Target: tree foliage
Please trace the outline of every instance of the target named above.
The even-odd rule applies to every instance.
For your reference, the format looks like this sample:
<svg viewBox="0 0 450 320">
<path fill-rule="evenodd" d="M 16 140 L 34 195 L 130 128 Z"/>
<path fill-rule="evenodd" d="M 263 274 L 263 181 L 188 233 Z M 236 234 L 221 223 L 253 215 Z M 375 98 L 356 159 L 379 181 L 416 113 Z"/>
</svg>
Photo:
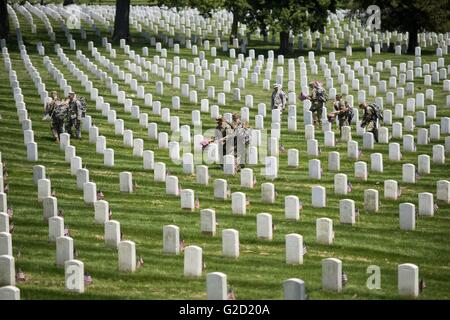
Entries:
<svg viewBox="0 0 450 320">
<path fill-rule="evenodd" d="M 410 0 L 406 1 L 392 0 L 351 0 L 346 2 L 353 11 L 359 10 L 364 12 L 369 5 L 376 5 L 380 7 L 381 13 L 381 29 L 392 31 L 396 30 L 400 32 L 409 32 L 408 52 L 412 53 L 417 45 L 417 34 L 424 31 L 443 32 L 450 30 L 450 1 L 446 0 Z"/>
<path fill-rule="evenodd" d="M 9 20 L 7 8 L 7 0 L 0 0 L 0 39 L 8 39 L 9 29 Z"/>
</svg>

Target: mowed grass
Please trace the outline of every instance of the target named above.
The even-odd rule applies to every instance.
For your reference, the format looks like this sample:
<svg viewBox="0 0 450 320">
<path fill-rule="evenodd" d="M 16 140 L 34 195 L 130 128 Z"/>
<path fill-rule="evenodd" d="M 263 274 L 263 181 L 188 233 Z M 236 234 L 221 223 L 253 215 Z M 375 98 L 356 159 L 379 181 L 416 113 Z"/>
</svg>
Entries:
<svg viewBox="0 0 450 320">
<path fill-rule="evenodd" d="M 206 273 L 217 271 L 224 272 L 238 299 L 283 299 L 282 282 L 291 277 L 304 279 L 310 299 L 397 299 L 397 266 L 402 263 L 414 263 L 420 267 L 420 277 L 425 279 L 427 287 L 419 299 L 450 299 L 450 247 L 448 240 L 450 225 L 450 205 L 438 202 L 439 210 L 433 218 L 418 218 L 416 232 L 399 231 L 398 205 L 404 201 L 418 205 L 418 192 L 435 192 L 437 180 L 449 178 L 449 165 L 432 165 L 431 174 L 425 175 L 414 185 L 401 183 L 402 163 L 417 163 L 418 154 L 432 154 L 432 145 L 418 146 L 416 153 L 403 153 L 402 162 L 388 161 L 388 145 L 377 144 L 372 151 L 364 150 L 361 159 L 370 165 L 370 152 L 382 152 L 384 156 L 384 174 L 369 172 L 369 179 L 364 182 L 354 179 L 354 162 L 347 159 L 345 143 L 339 141 L 336 148 L 324 148 L 323 132 L 316 130 L 316 136 L 321 146 L 322 178 L 319 182 L 308 179 L 308 159 L 304 134 L 302 103 L 297 104 L 298 132 L 288 132 L 286 114 L 283 118 L 281 143 L 287 148 L 300 149 L 300 167 L 295 169 L 287 167 L 287 153 L 280 154 L 278 179 L 274 181 L 277 193 L 275 204 L 262 204 L 260 184 L 266 180 L 260 174 L 260 166 L 253 166 L 258 185 L 253 189 L 240 188 L 240 175 L 226 178 L 233 192 L 244 191 L 251 202 L 245 217 L 231 214 L 231 201 L 213 200 L 213 180 L 225 177 L 219 167 L 214 165 L 209 168 L 210 186 L 197 185 L 195 177 L 183 174 L 181 166 L 171 163 L 167 150 L 158 150 L 157 141 L 148 139 L 146 130 L 120 106 L 105 85 L 84 67 L 69 48 L 63 32 L 52 19 L 57 39 L 70 59 L 87 74 L 99 92 L 125 122 L 125 128 L 133 130 L 134 138 L 144 138 L 145 149 L 155 151 L 155 161 L 164 161 L 170 173 L 178 177 L 182 188 L 192 188 L 199 197 L 201 208 L 215 209 L 218 224 L 216 237 L 201 235 L 199 210 L 189 213 L 180 209 L 180 198 L 166 195 L 164 183 L 154 183 L 152 171 L 143 171 L 142 158 L 132 157 L 132 149 L 123 147 L 123 137 L 114 135 L 114 129 L 95 107 L 95 103 L 89 101 L 88 110 L 100 134 L 106 137 L 107 147 L 115 150 L 115 168 L 103 167 L 103 155 L 95 154 L 95 144 L 88 144 L 88 133 L 83 131 L 83 139 L 70 141 L 90 172 L 90 177 L 104 193 L 113 213 L 112 219 L 120 221 L 123 239 L 135 241 L 138 255 L 142 255 L 145 261 L 144 267 L 132 274 L 119 272 L 117 251 L 105 248 L 103 226 L 94 223 L 93 207 L 83 204 L 83 191 L 76 188 L 76 177 L 70 175 L 70 164 L 64 161 L 64 153 L 51 139 L 49 122 L 42 122 L 43 108 L 36 89 L 25 69 L 14 37 L 8 44 L 12 64 L 18 76 L 39 150 L 39 162 L 26 162 L 26 149 L 4 63 L 0 67 L 0 150 L 9 172 L 8 205 L 14 208 L 13 248 L 17 269 L 22 269 L 28 276 L 28 282 L 18 284 L 23 299 L 206 299 Z M 80 259 L 94 280 L 83 295 L 72 294 L 64 291 L 64 269 L 55 267 L 55 244 L 48 242 L 48 228 L 42 217 L 42 206 L 37 201 L 37 188 L 32 181 L 32 167 L 35 163 L 44 165 L 58 199 L 58 206 L 65 212 L 65 223 L 70 229 Z M 27 49 L 34 66 L 39 70 L 48 91 L 61 90 L 44 67 L 43 58 L 37 54 L 36 45 L 39 40 L 45 45 L 46 53 L 79 96 L 89 96 L 77 80 L 60 61 L 41 21 L 33 17 L 38 24 L 38 35 L 30 34 L 28 24 L 19 16 Z M 199 245 L 202 249 L 207 268 L 200 279 L 184 278 L 183 273 L 183 257 L 162 254 L 162 228 L 169 224 L 178 225 L 186 245 Z M 321 260 L 329 257 L 340 258 L 350 281 L 340 294 L 321 291 Z M 263 73 L 257 86 L 248 79 L 240 102 L 233 101 L 231 94 L 227 94 L 227 106 L 219 108 L 221 112 L 239 112 L 246 94 L 254 95 L 254 108 L 250 110 L 252 126 L 258 103 L 265 102 L 269 106 L 264 128 L 270 128 L 270 92 L 262 90 Z M 333 195 L 334 172 L 327 171 L 329 151 L 339 151 L 341 155 L 341 172 L 346 173 L 353 184 L 353 191 L 346 196 Z M 300 233 L 309 247 L 302 266 L 290 266 L 285 263 L 285 234 Z M 241 255 L 236 261 L 221 256 L 221 231 L 228 228 L 239 230 Z M 332 246 L 315 244 L 315 220 L 321 216 L 333 219 L 336 237 Z M 352 198 L 362 213 L 355 226 L 339 225 L 339 199 Z M 256 213 L 271 213 L 276 228 L 272 242 L 256 239 Z M 181 92 L 164 83 L 164 97 L 156 96 L 155 82 L 164 80 L 150 74 L 150 82 L 138 81 L 165 107 L 171 107 L 171 96 L 181 96 Z M 165 123 L 138 99 L 125 83 L 114 76 L 114 80 L 149 117 L 149 122 L 157 122 L 159 132 L 170 132 L 170 125 Z M 300 221 L 285 221 L 284 216 L 284 198 L 288 195 L 297 195 L 304 205 Z M 366 214 L 363 209 L 363 191 L 369 188 L 378 189 L 380 196 L 380 213 Z M 450 109 L 445 108 L 445 95 L 441 83 L 433 86 L 435 92 L 433 104 L 438 106 L 437 119 L 426 124 L 439 123 L 439 117 L 450 115 Z M 399 201 L 383 200 L 383 180 L 396 179 L 403 190 Z M 319 184 L 327 188 L 327 209 L 311 208 L 311 187 Z M 130 171 L 139 187 L 135 194 L 119 193 L 119 174 L 123 171 Z M 199 109 L 182 96 L 180 111 L 171 110 L 171 115 L 180 116 L 180 125 L 191 124 L 191 110 Z M 381 290 L 369 290 L 366 286 L 369 265 L 378 265 L 381 269 Z M 373 56 L 369 63 L 374 66 L 377 61 L 392 60 L 393 65 L 412 60 L 414 56 L 395 56 L 389 52 Z M 149 61 L 156 52 L 134 29 L 132 48 L 140 55 L 142 46 L 149 46 Z M 88 37 L 104 56 L 110 56 L 101 45 L 101 39 L 88 29 Z M 74 31 L 77 47 L 94 62 L 87 49 L 87 43 Z M 125 71 L 123 61 L 130 58 L 115 44 L 118 58 L 113 61 Z M 205 84 L 216 86 L 216 94 L 222 91 L 222 79 L 212 72 L 212 80 Z M 250 44 L 260 53 L 276 47 L 254 40 Z M 347 58 L 349 62 L 365 59 L 364 48 L 354 48 L 353 57 Z M 215 123 L 207 113 L 202 113 L 203 130 L 214 128 Z M 423 63 L 437 60 L 432 54 L 434 50 L 423 50 Z M 192 51 L 182 48 L 179 56 L 192 62 Z M 422 79 L 415 79 L 416 92 L 425 91 Z M 182 70 L 181 83 L 187 83 L 187 70 Z M 345 56 L 345 50 L 335 49 L 338 58 Z M 362 140 L 353 131 L 353 137 L 362 148 Z M 389 70 L 384 70 L 381 79 L 388 79 Z M 173 50 L 168 50 L 168 60 L 174 58 Z M 199 91 L 198 101 L 208 93 Z M 217 48 L 221 59 L 228 58 Z M 287 60 L 285 66 L 285 80 L 287 84 Z M 440 141 L 432 143 L 444 144 L 443 136 Z M 207 52 L 209 63 L 214 61 Z M 329 55 L 326 49 L 321 55 Z M 309 80 L 317 78 L 309 74 Z"/>
</svg>

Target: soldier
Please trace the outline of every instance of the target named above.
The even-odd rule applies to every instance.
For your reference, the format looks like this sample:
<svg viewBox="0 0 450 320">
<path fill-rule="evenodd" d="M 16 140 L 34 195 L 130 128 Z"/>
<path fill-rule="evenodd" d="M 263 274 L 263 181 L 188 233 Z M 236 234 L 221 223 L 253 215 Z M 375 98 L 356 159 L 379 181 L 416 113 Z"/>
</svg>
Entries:
<svg viewBox="0 0 450 320">
<path fill-rule="evenodd" d="M 373 103 L 369 104 L 366 102 L 359 104 L 359 108 L 363 110 L 364 112 L 361 123 L 361 128 L 366 128 L 366 132 L 372 132 L 374 136 L 375 141 L 378 142 L 378 122 L 383 120 L 383 117 L 381 113 L 381 108 L 377 104 Z"/>
<path fill-rule="evenodd" d="M 333 123 L 337 115 L 340 133 L 342 132 L 342 127 L 345 126 L 350 126 L 352 118 L 353 118 L 353 109 L 348 102 L 344 99 L 343 99 L 342 95 L 336 95 L 336 99 L 333 105 L 334 111 L 329 114 L 328 117 L 329 122 Z"/>
<path fill-rule="evenodd" d="M 60 100 L 56 91 L 52 91 L 50 95 L 50 98 L 49 96 L 47 102 L 45 105 L 44 119 L 42 120 L 46 120 L 51 119 L 51 114 L 53 110 L 55 103 L 55 102 Z"/>
<path fill-rule="evenodd" d="M 51 123 L 52 133 L 54 138 L 56 142 L 59 142 L 59 138 L 60 134 L 64 132 L 64 120 L 66 119 L 68 112 L 68 108 L 67 104 L 66 104 L 61 101 L 55 101 L 53 110 L 52 111 L 51 117 L 52 125 Z"/>
<path fill-rule="evenodd" d="M 274 89 L 272 94 L 271 101 L 271 109 L 280 109 L 281 111 L 285 109 L 286 103 L 286 95 L 282 89 L 282 86 L 279 84 L 275 84 L 273 88 Z"/>
<path fill-rule="evenodd" d="M 311 105 L 310 110 L 313 114 L 314 121 L 314 125 L 318 124 L 321 125 L 322 123 L 322 117 L 323 107 L 325 104 L 327 100 L 327 93 L 320 82 L 316 81 L 312 81 L 309 85 L 312 90 L 312 91 L 311 95 L 310 95 L 305 98 L 311 101 Z"/>
<path fill-rule="evenodd" d="M 74 92 L 70 92 L 68 96 L 68 126 L 67 131 L 71 136 L 72 134 L 73 127 L 75 127 L 76 133 L 76 137 L 77 139 L 81 139 L 81 120 L 83 113 L 83 107 L 81 103 L 76 97 Z"/>
<path fill-rule="evenodd" d="M 66 109 L 65 108 L 61 100 L 60 100 L 56 91 L 52 91 L 48 102 L 46 103 L 45 110 L 44 120 L 51 120 L 51 130 L 53 137 L 55 141 L 59 142 L 59 135 L 64 132 L 64 118 L 65 114 L 64 113 Z"/>
<path fill-rule="evenodd" d="M 233 129 L 234 141 L 234 153 L 236 165 L 237 170 L 244 168 L 245 152 L 247 144 L 248 145 L 250 138 L 250 130 L 248 122 L 242 122 L 239 114 L 235 113 L 232 116 L 233 121 L 231 124 L 231 128 Z"/>
<path fill-rule="evenodd" d="M 228 123 L 224 117 L 220 116 L 220 117 L 216 119 L 217 125 L 215 129 L 215 140 L 219 147 L 219 156 L 219 160 L 221 164 L 220 166 L 223 167 L 223 156 L 232 153 L 234 143 L 233 136 L 233 130 L 229 123 Z M 222 147 L 222 150 L 220 150 L 220 147 Z"/>
</svg>

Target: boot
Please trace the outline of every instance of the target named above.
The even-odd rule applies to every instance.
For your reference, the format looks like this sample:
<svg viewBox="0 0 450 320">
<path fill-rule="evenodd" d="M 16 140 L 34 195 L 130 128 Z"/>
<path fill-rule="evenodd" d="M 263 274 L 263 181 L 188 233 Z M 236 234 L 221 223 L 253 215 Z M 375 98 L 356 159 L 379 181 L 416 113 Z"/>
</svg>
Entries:
<svg viewBox="0 0 450 320">
<path fill-rule="evenodd" d="M 378 131 L 377 129 L 373 129 L 372 132 L 374 136 L 374 138 L 377 144 L 379 142 L 378 139 Z"/>
<path fill-rule="evenodd" d="M 59 143 L 59 136 L 57 130 L 53 129 L 52 128 L 52 133 L 54 140 L 54 141 Z"/>
</svg>

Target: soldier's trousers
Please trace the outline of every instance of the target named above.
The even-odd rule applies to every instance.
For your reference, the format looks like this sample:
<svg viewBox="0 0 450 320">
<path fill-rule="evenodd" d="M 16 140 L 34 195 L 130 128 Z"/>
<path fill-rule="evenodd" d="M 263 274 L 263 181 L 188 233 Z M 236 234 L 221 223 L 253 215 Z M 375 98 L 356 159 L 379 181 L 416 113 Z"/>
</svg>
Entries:
<svg viewBox="0 0 450 320">
<path fill-rule="evenodd" d="M 58 140 L 60 135 L 60 134 L 64 132 L 64 122 L 62 121 L 52 121 L 51 128 L 52 134 L 55 140 Z"/>
<path fill-rule="evenodd" d="M 72 131 L 74 127 L 76 131 L 76 138 L 80 139 L 81 137 L 81 121 L 77 119 L 69 119 L 69 123 L 67 131 L 70 134 L 68 135 L 72 135 Z"/>
<path fill-rule="evenodd" d="M 322 106 L 314 107 L 313 105 L 310 109 L 310 110 L 312 113 L 314 121 L 314 123 L 317 123 L 317 121 L 320 125 L 322 122 L 322 116 L 323 110 Z"/>
<path fill-rule="evenodd" d="M 367 125 L 366 130 L 368 132 L 374 133 L 373 134 L 374 138 L 377 143 L 378 143 L 378 129 L 375 122 L 371 122 Z"/>
</svg>

